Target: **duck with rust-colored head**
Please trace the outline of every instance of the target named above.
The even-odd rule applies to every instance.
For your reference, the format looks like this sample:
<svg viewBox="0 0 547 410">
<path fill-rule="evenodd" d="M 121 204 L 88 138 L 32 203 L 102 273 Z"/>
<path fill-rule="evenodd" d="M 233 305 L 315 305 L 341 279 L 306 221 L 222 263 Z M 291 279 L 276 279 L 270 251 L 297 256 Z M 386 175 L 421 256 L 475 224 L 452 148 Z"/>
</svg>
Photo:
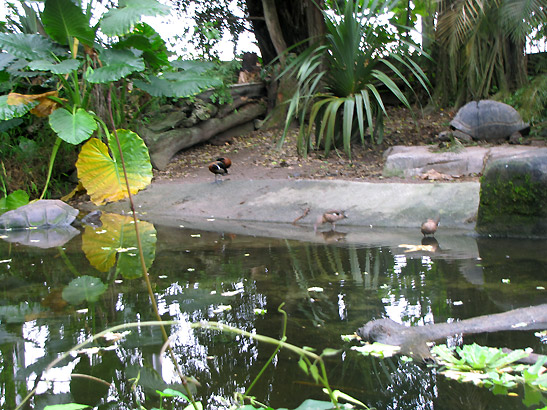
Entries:
<svg viewBox="0 0 547 410">
<path fill-rule="evenodd" d="M 216 159 L 216 162 L 219 162 L 223 164 L 225 169 L 229 169 L 232 164 L 232 162 L 229 158 L 225 157 L 220 157 Z"/>
<path fill-rule="evenodd" d="M 217 160 L 216 162 L 210 163 L 208 167 L 209 171 L 213 173 L 215 176 L 215 183 L 218 182 L 218 176 L 222 177 L 224 175 L 228 174 L 227 166 L 222 162 Z"/>
<path fill-rule="evenodd" d="M 336 210 L 330 210 L 320 215 L 319 215 L 316 222 L 314 226 L 314 231 L 317 231 L 317 227 L 325 223 L 329 223 L 332 225 L 332 229 L 334 232 L 336 222 L 341 220 L 347 218 L 347 216 L 344 211 Z"/>
<path fill-rule="evenodd" d="M 421 226 L 421 231 L 424 236 L 429 235 L 434 235 L 437 230 L 438 227 L 440 222 L 440 216 L 435 219 L 431 219 L 431 218 L 427 219 Z"/>
</svg>

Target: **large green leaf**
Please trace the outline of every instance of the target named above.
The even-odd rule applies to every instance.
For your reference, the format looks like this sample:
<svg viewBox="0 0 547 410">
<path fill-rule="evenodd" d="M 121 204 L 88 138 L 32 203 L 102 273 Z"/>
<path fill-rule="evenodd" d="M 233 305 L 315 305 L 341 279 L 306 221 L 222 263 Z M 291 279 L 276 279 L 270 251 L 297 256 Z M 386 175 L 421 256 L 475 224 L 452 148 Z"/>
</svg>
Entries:
<svg viewBox="0 0 547 410">
<path fill-rule="evenodd" d="M 123 35 L 129 32 L 134 25 L 139 22 L 142 16 L 161 16 L 170 14 L 170 7 L 162 4 L 155 0 L 121 0 L 117 9 L 112 9 L 104 15 L 100 24 L 101 30 L 108 36 L 116 36 Z"/>
<path fill-rule="evenodd" d="M 94 29 L 89 26 L 89 20 L 80 8 L 71 0 L 46 0 L 44 10 L 42 14 L 42 21 L 45 30 L 49 36 L 59 43 L 65 45 L 72 46 L 72 38 L 75 37 L 81 42 L 89 46 L 93 46 L 95 35 Z"/>
<path fill-rule="evenodd" d="M 142 57 L 148 66 L 154 69 L 164 69 L 170 65 L 168 58 L 168 51 L 165 42 L 155 30 L 146 23 L 138 23 L 129 35 L 123 37 L 118 43 L 112 45 L 113 48 L 118 49 L 128 49 L 133 48 L 142 51 Z"/>
<path fill-rule="evenodd" d="M 68 286 L 63 289 L 62 294 L 62 298 L 69 303 L 73 305 L 77 305 L 84 301 L 93 302 L 98 301 L 100 296 L 107 290 L 108 286 L 102 283 L 101 279 L 85 275 L 71 281 Z"/>
<path fill-rule="evenodd" d="M 160 97 L 185 97 L 193 95 L 207 88 L 220 86 L 222 82 L 219 78 L 193 74 L 189 72 L 183 72 L 179 73 L 167 73 L 162 77 L 151 77 L 148 84 L 143 81 L 135 80 L 134 85 L 153 96 Z"/>
<path fill-rule="evenodd" d="M 86 225 L 82 240 L 82 249 L 91 265 L 102 272 L 107 272 L 116 264 L 116 272 L 127 279 L 136 278 L 142 276 L 142 269 L 138 252 L 134 221 L 132 217 L 114 214 L 101 214 L 102 229 L 98 230 Z M 138 225 L 146 268 L 150 267 L 155 257 L 156 231 L 151 223 L 139 220 Z"/>
<path fill-rule="evenodd" d="M 115 201 L 128 197 L 119 151 L 113 135 L 109 135 L 109 144 L 113 157 L 111 157 L 107 146 L 99 140 L 94 138 L 89 140 L 82 148 L 76 164 L 80 181 L 87 191 L 92 201 L 98 205 L 111 201 Z M 126 130 L 117 130 L 128 176 L 131 191 L 132 195 L 149 185 L 152 178 L 152 168 L 147 147 L 139 136 L 133 132 Z"/>
<path fill-rule="evenodd" d="M 11 64 L 16 58 L 15 56 L 11 54 L 6 52 L 7 53 L 0 53 L 0 70 L 4 70 L 11 65 Z"/>
<path fill-rule="evenodd" d="M 128 50 L 113 50 L 112 49 L 101 52 L 100 57 L 104 66 L 94 70 L 90 67 L 86 73 L 86 79 L 92 83 L 106 83 L 119 80 L 134 72 L 139 72 L 145 70 L 145 65 L 143 59 L 137 56 Z"/>
<path fill-rule="evenodd" d="M 63 108 L 61 108 L 54 111 L 49 117 L 49 123 L 51 127 L 61 139 L 68 143 L 76 145 L 88 139 L 97 128 L 97 123 L 93 117 L 83 109 L 79 108 L 72 112 L 72 113 Z"/>
<path fill-rule="evenodd" d="M 6 197 L 0 199 L 0 214 L 4 213 L 4 212 L 16 209 L 20 207 L 29 203 L 29 197 L 28 193 L 22 190 L 18 190 L 13 192 Z"/>
<path fill-rule="evenodd" d="M 52 60 L 52 53 L 57 50 L 54 44 L 48 39 L 40 35 L 36 34 L 8 33 L 0 33 L 0 49 L 1 49 L 15 56 L 29 60 L 46 59 Z"/>
<path fill-rule="evenodd" d="M 176 60 L 171 62 L 171 65 L 175 68 L 182 70 L 188 70 L 196 74 L 202 73 L 209 70 L 213 69 L 216 65 L 214 63 L 209 61 L 191 60 Z"/>
<path fill-rule="evenodd" d="M 45 71 L 49 71 L 54 74 L 68 74 L 78 69 L 80 65 L 80 61 L 75 59 L 68 59 L 60 62 L 53 62 L 45 60 L 36 60 L 29 63 L 28 67 L 32 70 Z"/>
</svg>

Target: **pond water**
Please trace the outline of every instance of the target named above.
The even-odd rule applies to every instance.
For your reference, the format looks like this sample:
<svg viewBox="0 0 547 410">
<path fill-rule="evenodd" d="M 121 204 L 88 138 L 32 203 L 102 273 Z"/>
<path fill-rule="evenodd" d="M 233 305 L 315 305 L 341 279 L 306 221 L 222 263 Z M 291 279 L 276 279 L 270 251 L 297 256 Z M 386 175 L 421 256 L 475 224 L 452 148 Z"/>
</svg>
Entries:
<svg viewBox="0 0 547 410">
<path fill-rule="evenodd" d="M 248 332 L 280 339 L 284 325 L 279 306 L 287 313 L 286 338 L 291 345 L 312 347 L 319 353 L 328 347 L 342 351 L 325 359 L 330 385 L 377 409 L 524 409 L 522 390 L 514 396 L 494 395 L 487 389 L 447 380 L 438 370 L 395 357 L 382 360 L 357 354 L 340 336 L 351 334 L 369 320 L 387 317 L 408 326 L 448 322 L 547 302 L 547 241 L 475 238 L 465 233 L 442 231 L 431 248 L 421 246 L 421 234 L 411 231 L 415 248 L 397 246 L 409 243 L 409 233 L 389 232 L 384 243 L 355 242 L 343 233 L 320 235 L 312 242 L 158 226 L 143 222 L 138 224 L 143 240 L 145 261 L 149 267 L 150 281 L 162 320 L 178 321 L 166 326 L 177 362 L 184 374 L 198 382 L 194 397 L 210 409 L 227 408 L 235 393 L 246 391 L 274 351 L 275 346 L 239 335 L 191 326 L 205 320 L 222 322 Z M 13 410 L 34 387 L 38 389 L 26 408 L 40 409 L 49 404 L 77 402 L 100 408 L 159 408 L 158 390 L 180 382 L 168 353 L 162 352 L 163 338 L 159 326 L 134 327 L 117 342 L 99 339 L 45 372 L 51 361 L 92 335 L 116 325 L 156 320 L 144 279 L 140 276 L 133 227 L 129 218 L 115 215 L 103 215 L 102 227 L 86 227 L 64 245 L 45 249 L 0 240 L 0 406 Z M 299 355 L 284 349 L 277 354 L 248 394 L 273 407 L 297 408 L 305 399 L 328 399 L 319 386 L 299 368 Z M 467 336 L 463 341 L 487 346 L 517 348 L 531 347 L 538 353 L 547 354 L 545 343 L 532 332 L 513 331 Z M 463 340 L 456 336 L 446 341 L 454 346 Z"/>
</svg>

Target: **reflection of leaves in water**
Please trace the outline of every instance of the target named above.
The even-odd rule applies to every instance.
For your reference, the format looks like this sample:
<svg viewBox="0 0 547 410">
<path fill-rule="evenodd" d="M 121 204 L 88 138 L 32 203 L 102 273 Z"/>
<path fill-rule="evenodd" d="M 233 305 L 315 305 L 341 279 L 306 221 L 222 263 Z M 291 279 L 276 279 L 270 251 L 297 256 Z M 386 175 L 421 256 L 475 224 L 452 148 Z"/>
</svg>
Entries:
<svg viewBox="0 0 547 410">
<path fill-rule="evenodd" d="M 0 306 L 0 318 L 1 322 L 6 323 L 24 323 L 28 317 L 37 315 L 44 311 L 44 310 L 39 304 L 33 303 L 22 302 L 18 305 L 12 305 Z"/>
<path fill-rule="evenodd" d="M 142 273 L 138 251 L 135 230 L 132 217 L 113 214 L 103 214 L 101 217 L 102 229 L 95 229 L 87 225 L 82 238 L 82 248 L 89 262 L 99 271 L 106 272 L 116 264 L 116 255 L 119 255 L 116 270 L 117 274 L 121 273 L 127 279 L 140 277 Z M 152 224 L 144 221 L 139 221 L 138 224 L 146 267 L 150 267 L 155 257 L 156 231 Z"/>
<path fill-rule="evenodd" d="M 71 281 L 68 286 L 63 289 L 62 296 L 64 300 L 73 305 L 76 305 L 84 301 L 92 302 L 96 302 L 102 294 L 106 291 L 107 287 L 100 279 L 85 275 L 77 278 Z"/>
<path fill-rule="evenodd" d="M 180 295 L 166 295 L 164 298 L 167 305 L 170 305 L 178 302 L 180 311 L 193 314 L 196 312 L 207 310 L 211 306 L 215 306 L 221 304 L 228 304 L 232 299 L 223 296 L 219 294 L 212 294 L 208 291 L 203 289 L 194 289 L 190 288 L 184 290 Z"/>
</svg>

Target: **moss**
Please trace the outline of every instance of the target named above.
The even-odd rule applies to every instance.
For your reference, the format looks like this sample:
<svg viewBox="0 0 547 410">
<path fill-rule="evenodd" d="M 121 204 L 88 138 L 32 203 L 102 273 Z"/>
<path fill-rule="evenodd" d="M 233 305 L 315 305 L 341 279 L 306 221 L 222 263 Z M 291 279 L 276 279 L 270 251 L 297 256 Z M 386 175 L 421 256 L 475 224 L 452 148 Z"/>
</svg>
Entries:
<svg viewBox="0 0 547 410">
<path fill-rule="evenodd" d="M 512 167 L 508 171 L 505 165 L 494 167 L 487 172 L 481 180 L 480 202 L 477 221 L 477 230 L 481 233 L 508 233 L 515 230 L 519 232 L 534 231 L 538 220 L 547 217 L 547 191 L 543 182 L 538 178 L 534 178 L 533 169 L 523 163 L 523 166 Z"/>
</svg>

